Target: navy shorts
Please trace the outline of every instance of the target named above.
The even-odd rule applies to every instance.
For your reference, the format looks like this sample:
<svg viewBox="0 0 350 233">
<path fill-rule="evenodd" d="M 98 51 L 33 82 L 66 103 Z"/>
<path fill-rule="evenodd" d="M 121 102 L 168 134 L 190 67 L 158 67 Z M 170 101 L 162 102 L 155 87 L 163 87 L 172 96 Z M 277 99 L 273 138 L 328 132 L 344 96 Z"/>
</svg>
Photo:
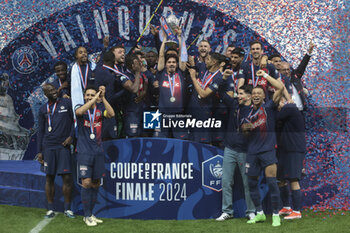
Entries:
<svg viewBox="0 0 350 233">
<path fill-rule="evenodd" d="M 279 153 L 278 164 L 278 168 L 277 175 L 278 179 L 282 180 L 291 179 L 295 179 L 300 180 L 301 178 L 304 156 L 305 158 L 305 153 L 301 152 L 281 151 Z"/>
<path fill-rule="evenodd" d="M 62 147 L 63 148 L 55 149 L 44 149 L 43 151 L 44 165 L 44 172 L 48 175 L 55 175 L 68 174 L 72 172 L 71 169 L 71 156 L 70 151 L 68 148 Z"/>
<path fill-rule="evenodd" d="M 104 154 L 102 153 L 93 154 L 79 153 L 78 151 L 77 157 L 77 161 L 78 177 L 81 178 L 90 178 L 94 180 L 99 179 L 105 176 L 105 169 Z"/>
<path fill-rule="evenodd" d="M 262 170 L 263 169 L 268 166 L 277 163 L 276 152 L 275 150 L 271 150 L 273 151 L 269 151 L 256 154 L 249 154 L 247 155 L 246 164 L 246 174 L 249 176 L 259 176 Z"/>
<path fill-rule="evenodd" d="M 139 112 L 127 112 L 124 117 L 124 127 L 125 133 L 126 135 L 131 137 L 140 136 L 142 132 L 142 126 L 143 128 L 142 121 L 143 114 Z"/>
</svg>

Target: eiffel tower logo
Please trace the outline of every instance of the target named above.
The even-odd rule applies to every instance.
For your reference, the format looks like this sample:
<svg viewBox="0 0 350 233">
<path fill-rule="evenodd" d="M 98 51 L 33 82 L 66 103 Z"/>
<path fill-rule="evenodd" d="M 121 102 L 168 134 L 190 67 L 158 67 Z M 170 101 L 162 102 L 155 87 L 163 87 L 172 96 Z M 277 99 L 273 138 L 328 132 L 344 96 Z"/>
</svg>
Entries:
<svg viewBox="0 0 350 233">
<path fill-rule="evenodd" d="M 29 67 L 33 64 L 32 63 L 29 59 L 26 52 L 24 52 L 22 60 L 19 62 L 19 65 L 22 67 Z"/>
</svg>

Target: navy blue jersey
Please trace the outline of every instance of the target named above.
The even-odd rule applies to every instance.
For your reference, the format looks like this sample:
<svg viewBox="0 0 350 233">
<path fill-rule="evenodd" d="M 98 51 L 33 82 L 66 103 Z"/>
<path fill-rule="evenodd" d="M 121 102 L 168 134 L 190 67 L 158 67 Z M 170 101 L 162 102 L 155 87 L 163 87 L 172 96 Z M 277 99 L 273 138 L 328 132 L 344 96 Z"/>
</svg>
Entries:
<svg viewBox="0 0 350 233">
<path fill-rule="evenodd" d="M 167 73 L 165 68 L 157 76 L 159 84 L 159 105 L 158 105 L 160 112 L 166 112 L 170 113 L 171 112 L 175 113 L 178 112 L 182 112 L 184 107 L 184 96 L 186 88 L 186 85 L 183 72 L 177 67 L 175 74 L 172 75 L 172 76 Z M 171 98 L 173 101 L 172 103 Z"/>
<path fill-rule="evenodd" d="M 146 83 L 148 83 L 147 77 L 141 73 L 140 82 L 138 93 L 133 93 L 126 90 L 125 92 L 126 100 L 126 105 L 125 107 L 127 112 L 142 112 L 145 104 L 143 100 L 138 103 L 135 102 L 135 99 L 138 95 L 145 87 Z M 135 75 L 129 72 L 125 72 L 126 75 L 120 77 L 120 81 L 122 86 L 129 80 L 133 82 L 135 81 Z"/>
<path fill-rule="evenodd" d="M 196 69 L 198 72 L 198 77 L 201 78 L 203 77 L 206 71 L 206 65 L 204 61 L 203 62 L 198 59 L 200 58 L 198 58 L 194 61 L 196 61 L 195 65 Z"/>
<path fill-rule="evenodd" d="M 50 125 L 49 122 L 49 117 L 47 108 L 47 104 L 42 105 L 39 110 L 38 128 L 37 143 L 38 148 L 38 152 L 42 152 L 43 148 L 48 149 L 54 149 L 61 148 L 64 141 L 70 136 L 74 137 L 73 115 L 71 99 L 58 98 L 55 103 L 49 104 L 50 120 Z M 55 111 L 53 111 L 55 107 Z M 51 127 L 49 130 L 49 126 Z"/>
<path fill-rule="evenodd" d="M 151 91 L 152 85 L 154 81 L 155 78 L 153 74 L 149 70 L 145 70 L 147 71 L 141 73 L 141 77 L 143 77 L 144 85 L 143 89 L 147 88 L 146 93 L 146 94 L 143 99 L 144 103 L 144 107 L 147 108 L 151 106 L 152 105 L 151 100 L 152 96 L 151 95 Z"/>
<path fill-rule="evenodd" d="M 222 73 L 219 71 L 211 73 L 212 72 L 206 72 L 202 79 L 197 79 L 197 80 L 205 91 L 206 88 L 210 88 L 213 92 L 213 93 L 205 98 L 199 98 L 199 96 L 196 90 L 194 88 L 193 90 L 189 105 L 189 109 L 196 111 L 201 111 L 201 109 L 206 109 L 206 110 L 210 109 L 211 112 L 213 106 L 215 93 L 219 90 L 220 84 L 221 86 L 223 82 Z M 205 85 L 206 81 L 210 81 L 209 82 Z"/>
<path fill-rule="evenodd" d="M 238 105 L 237 100 L 235 99 L 230 107 L 229 112 L 229 116 L 227 125 L 227 129 L 225 137 L 225 146 L 229 148 L 238 152 L 246 152 L 247 150 L 247 140 L 240 129 L 241 124 L 245 122 L 244 121 L 243 117 L 248 115 L 252 109 L 252 106 Z"/>
<path fill-rule="evenodd" d="M 261 105 L 260 108 L 256 110 L 252 109 L 249 113 L 245 118 L 245 122 L 249 122 L 253 124 L 253 128 L 249 135 L 248 140 L 248 154 L 257 154 L 263 152 L 270 151 L 275 149 L 276 142 L 275 127 L 275 122 L 276 108 L 275 104 L 271 99 Z"/>
<path fill-rule="evenodd" d="M 121 107 L 121 103 L 122 98 L 121 98 L 124 93 L 124 88 L 119 88 L 119 91 L 116 87 L 121 84 L 117 80 L 117 75 L 121 74 L 115 72 L 115 68 L 103 65 L 98 65 L 95 71 L 95 82 L 97 87 L 101 86 L 105 86 L 106 90 L 105 96 L 107 100 L 115 111 L 117 113 Z M 116 120 L 111 118 L 106 120 L 103 125 L 103 133 L 102 138 L 116 138 L 116 129 L 115 131 Z"/>
<path fill-rule="evenodd" d="M 57 76 L 55 80 L 50 83 L 51 84 L 58 90 L 62 85 L 62 82 L 61 81 Z M 65 94 L 69 96 L 69 92 L 68 87 L 66 88 L 61 89 L 61 90 L 58 97 L 61 98 L 65 95 Z"/>
<path fill-rule="evenodd" d="M 232 93 L 235 89 L 233 81 L 231 77 L 230 77 L 227 79 L 222 81 L 221 85 L 220 85 L 215 97 L 215 103 L 221 103 L 223 102 L 224 94 L 225 96 L 227 92 L 232 91 Z"/>
<path fill-rule="evenodd" d="M 286 104 L 277 114 L 277 120 L 282 120 L 282 128 L 280 134 L 280 138 L 278 148 L 285 151 L 306 152 L 305 128 L 304 124 L 304 120 L 302 114 L 298 109 L 295 104 Z"/>
<path fill-rule="evenodd" d="M 77 153 L 89 153 L 87 154 L 95 153 L 99 153 L 103 152 L 102 141 L 102 121 L 104 117 L 105 112 L 105 108 L 102 102 L 101 103 L 96 104 L 95 120 L 94 118 L 93 129 L 94 139 L 91 139 L 90 136 L 92 134 L 90 126 L 90 121 L 89 116 L 87 111 L 81 116 L 77 116 L 78 133 L 77 148 Z M 94 109 L 90 109 L 90 114 L 93 115 Z M 77 104 L 76 109 L 82 106 Z"/>
<path fill-rule="evenodd" d="M 233 90 L 237 93 L 238 93 L 238 89 L 239 75 L 239 71 L 233 71 L 233 75 L 232 75 L 228 78 L 229 82 L 229 83 L 231 90 Z"/>
<path fill-rule="evenodd" d="M 105 86 L 106 90 L 105 96 L 108 102 L 110 103 L 114 103 L 115 99 L 117 99 L 118 98 L 114 98 L 116 93 L 117 93 L 115 89 L 116 85 L 116 78 L 117 74 L 112 70 L 108 69 L 108 67 L 101 65 L 103 66 L 97 66 L 95 72 L 95 82 L 97 87 L 101 86 Z M 114 69 L 113 66 L 112 69 Z"/>
<path fill-rule="evenodd" d="M 157 76 L 156 78 L 158 72 L 154 74 L 150 71 L 148 70 L 145 72 L 148 79 L 148 85 L 147 94 L 150 106 L 154 106 L 158 105 L 158 99 L 157 97 L 159 93 L 159 89 L 158 88 L 154 88 L 153 83 L 157 80 Z"/>
<path fill-rule="evenodd" d="M 124 64 L 118 64 L 114 65 L 114 67 L 115 68 L 120 72 L 125 73 L 127 70 Z"/>
<path fill-rule="evenodd" d="M 266 94 L 267 92 L 268 91 L 273 92 L 273 89 L 265 78 L 257 76 L 256 73 L 261 68 L 258 66 L 254 65 L 252 61 L 248 62 L 246 62 L 241 65 L 241 69 L 239 71 L 239 78 L 244 78 L 245 80 L 245 84 L 256 86 L 262 86 L 264 89 Z M 276 79 L 278 79 L 278 73 L 272 64 L 267 64 L 267 67 L 262 69 L 263 70 L 272 77 Z M 254 71 L 254 76 L 253 74 Z"/>
</svg>

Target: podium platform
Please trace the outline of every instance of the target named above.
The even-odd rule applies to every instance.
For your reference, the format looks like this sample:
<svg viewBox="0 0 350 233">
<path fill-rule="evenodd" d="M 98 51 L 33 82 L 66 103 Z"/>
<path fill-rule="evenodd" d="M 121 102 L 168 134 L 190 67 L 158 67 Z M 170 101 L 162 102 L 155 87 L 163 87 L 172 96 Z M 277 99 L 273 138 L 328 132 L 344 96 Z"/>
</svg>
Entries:
<svg viewBox="0 0 350 233">
<path fill-rule="evenodd" d="M 98 199 L 94 210 L 97 216 L 109 218 L 152 219 L 196 219 L 215 218 L 221 214 L 221 183 L 223 151 L 215 147 L 188 141 L 173 139 L 141 138 L 125 139 L 104 142 L 106 174 L 103 180 L 103 184 L 99 190 Z M 45 185 L 45 174 L 40 171 L 40 164 L 36 161 L 27 161 L 0 161 L 0 204 L 46 208 Z M 233 199 L 233 204 L 235 212 L 235 217 L 245 217 L 244 193 L 238 172 L 236 174 Z M 72 196 L 72 210 L 77 214 L 82 214 L 82 208 L 80 194 L 80 187 L 76 182 L 77 172 L 73 171 L 75 185 Z M 55 211 L 63 211 L 62 179 L 56 176 L 55 185 Z"/>
</svg>

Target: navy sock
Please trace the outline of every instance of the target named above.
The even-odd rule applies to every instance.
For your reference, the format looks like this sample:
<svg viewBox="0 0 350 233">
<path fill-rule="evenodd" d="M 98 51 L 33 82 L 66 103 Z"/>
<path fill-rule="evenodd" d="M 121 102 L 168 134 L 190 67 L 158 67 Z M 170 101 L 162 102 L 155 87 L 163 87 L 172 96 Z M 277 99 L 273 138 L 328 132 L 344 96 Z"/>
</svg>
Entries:
<svg viewBox="0 0 350 233">
<path fill-rule="evenodd" d="M 85 189 L 87 188 L 82 188 L 81 191 L 81 196 L 84 213 L 85 218 L 86 217 L 90 217 L 92 215 L 91 210 L 91 188 Z"/>
<path fill-rule="evenodd" d="M 283 206 L 284 207 L 290 207 L 289 194 L 289 189 L 288 185 L 285 185 L 279 188 L 280 190 L 280 194 Z"/>
<path fill-rule="evenodd" d="M 91 188 L 91 196 L 92 200 L 91 204 L 92 202 L 91 207 L 91 212 L 94 212 L 92 211 L 95 205 L 97 200 L 98 190 L 99 189 Z"/>
<path fill-rule="evenodd" d="M 52 203 L 48 203 L 48 207 L 47 205 L 48 210 L 54 210 L 54 204 Z"/>
<path fill-rule="evenodd" d="M 266 181 L 268 185 L 270 193 L 271 198 L 271 202 L 273 211 L 273 214 L 278 214 L 279 212 L 280 198 L 280 194 L 279 189 L 277 183 L 276 177 L 266 177 Z"/>
<path fill-rule="evenodd" d="M 248 182 L 250 194 L 252 200 L 255 206 L 257 212 L 262 211 L 262 208 L 260 200 L 260 195 L 258 187 L 258 180 L 254 179 L 248 178 Z"/>
<path fill-rule="evenodd" d="M 64 205 L 64 210 L 70 210 L 71 206 L 71 203 L 70 202 L 68 203 L 65 202 Z"/>
<path fill-rule="evenodd" d="M 296 211 L 300 211 L 301 209 L 302 195 L 300 189 L 298 190 L 292 190 L 292 194 L 293 208 Z"/>
</svg>

